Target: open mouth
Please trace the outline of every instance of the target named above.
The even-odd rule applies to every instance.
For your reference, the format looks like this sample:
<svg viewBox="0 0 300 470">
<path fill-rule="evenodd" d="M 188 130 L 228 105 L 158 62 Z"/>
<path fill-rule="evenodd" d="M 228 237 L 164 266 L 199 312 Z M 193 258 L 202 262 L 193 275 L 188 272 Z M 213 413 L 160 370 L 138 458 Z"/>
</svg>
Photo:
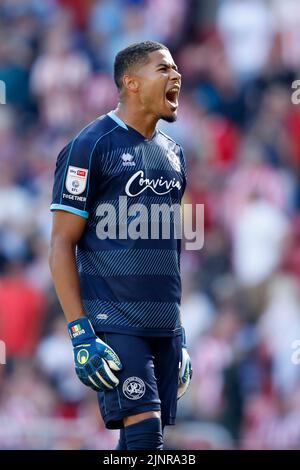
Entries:
<svg viewBox="0 0 300 470">
<path fill-rule="evenodd" d="M 175 109 L 178 107 L 178 103 L 179 89 L 177 86 L 174 86 L 166 92 L 166 99 L 169 104 L 171 107 L 171 108 Z"/>
</svg>

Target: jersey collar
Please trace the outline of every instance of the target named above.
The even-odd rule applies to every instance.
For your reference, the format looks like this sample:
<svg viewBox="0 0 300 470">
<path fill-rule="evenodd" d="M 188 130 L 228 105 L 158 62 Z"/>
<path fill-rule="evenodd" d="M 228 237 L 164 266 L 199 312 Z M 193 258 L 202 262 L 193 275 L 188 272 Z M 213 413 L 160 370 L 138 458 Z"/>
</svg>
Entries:
<svg viewBox="0 0 300 470">
<path fill-rule="evenodd" d="M 114 112 L 115 111 L 111 111 L 106 114 L 113 120 L 121 127 L 127 130 L 130 130 L 135 133 L 140 137 L 146 142 L 150 142 L 154 140 L 154 139 L 158 133 L 157 129 L 156 128 L 152 137 L 148 139 L 146 138 L 139 132 L 135 129 L 131 127 L 126 125 L 124 121 L 119 118 Z"/>
<path fill-rule="evenodd" d="M 112 119 L 121 127 L 127 130 L 128 130 L 128 128 L 124 121 L 123 121 L 112 111 L 110 111 L 110 112 L 106 114 Z"/>
</svg>

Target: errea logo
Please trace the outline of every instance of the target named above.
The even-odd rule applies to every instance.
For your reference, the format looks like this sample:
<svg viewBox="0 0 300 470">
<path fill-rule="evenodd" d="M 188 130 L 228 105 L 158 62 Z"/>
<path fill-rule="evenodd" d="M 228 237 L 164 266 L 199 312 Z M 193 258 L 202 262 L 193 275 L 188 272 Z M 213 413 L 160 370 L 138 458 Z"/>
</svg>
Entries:
<svg viewBox="0 0 300 470">
<path fill-rule="evenodd" d="M 134 161 L 133 162 L 134 156 L 128 153 L 125 153 L 121 155 L 122 162 L 123 166 L 130 166 L 132 167 L 136 165 Z"/>
</svg>

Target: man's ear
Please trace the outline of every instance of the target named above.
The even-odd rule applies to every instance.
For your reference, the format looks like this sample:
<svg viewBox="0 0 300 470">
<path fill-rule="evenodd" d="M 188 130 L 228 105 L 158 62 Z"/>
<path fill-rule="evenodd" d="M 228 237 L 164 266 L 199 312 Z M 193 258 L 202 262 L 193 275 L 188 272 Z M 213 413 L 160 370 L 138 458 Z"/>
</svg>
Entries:
<svg viewBox="0 0 300 470">
<path fill-rule="evenodd" d="M 122 80 L 124 88 L 133 93 L 137 93 L 139 89 L 139 82 L 137 78 L 131 75 L 124 75 Z"/>
</svg>

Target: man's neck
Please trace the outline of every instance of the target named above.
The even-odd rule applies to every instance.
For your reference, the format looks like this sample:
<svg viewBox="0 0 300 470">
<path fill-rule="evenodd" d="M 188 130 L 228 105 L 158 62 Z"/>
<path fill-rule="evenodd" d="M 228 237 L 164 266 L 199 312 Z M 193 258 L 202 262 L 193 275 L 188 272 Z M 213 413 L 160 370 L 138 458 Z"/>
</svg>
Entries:
<svg viewBox="0 0 300 470">
<path fill-rule="evenodd" d="M 147 139 L 151 139 L 154 134 L 156 126 L 158 120 L 152 116 L 141 111 L 137 110 L 135 111 L 129 110 L 127 106 L 123 103 L 119 103 L 117 107 L 114 112 L 124 123 L 138 131 L 141 134 Z"/>
</svg>

